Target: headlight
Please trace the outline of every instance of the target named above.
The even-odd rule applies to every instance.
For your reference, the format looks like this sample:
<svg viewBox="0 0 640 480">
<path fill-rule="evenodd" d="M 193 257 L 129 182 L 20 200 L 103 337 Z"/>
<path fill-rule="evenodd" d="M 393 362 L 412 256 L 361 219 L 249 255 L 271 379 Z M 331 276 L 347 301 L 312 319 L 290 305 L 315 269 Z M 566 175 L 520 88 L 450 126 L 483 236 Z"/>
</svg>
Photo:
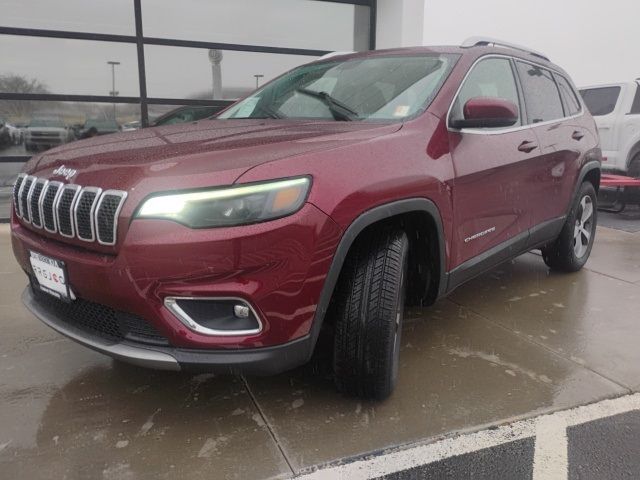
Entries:
<svg viewBox="0 0 640 480">
<path fill-rule="evenodd" d="M 247 224 L 265 221 L 293 214 L 301 208 L 305 201 L 311 182 L 309 177 L 297 178 L 223 188 L 176 194 L 157 194 L 144 201 L 136 214 L 136 218 L 151 218 L 172 220 L 193 228 L 217 227 Z"/>
</svg>

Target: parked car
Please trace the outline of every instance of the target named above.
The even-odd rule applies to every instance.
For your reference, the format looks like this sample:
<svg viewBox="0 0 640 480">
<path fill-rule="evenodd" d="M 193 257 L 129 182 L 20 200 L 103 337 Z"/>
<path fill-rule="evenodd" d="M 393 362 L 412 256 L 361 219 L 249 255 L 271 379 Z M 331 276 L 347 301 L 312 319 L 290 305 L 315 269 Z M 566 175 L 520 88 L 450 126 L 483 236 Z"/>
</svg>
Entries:
<svg viewBox="0 0 640 480">
<path fill-rule="evenodd" d="M 141 122 L 139 120 L 137 121 L 133 121 L 125 123 L 122 126 L 122 130 L 123 132 L 130 131 L 138 130 L 141 126 Z"/>
<path fill-rule="evenodd" d="M 120 132 L 121 128 L 120 125 L 114 119 L 102 118 L 89 118 L 85 123 L 78 133 L 78 138 L 86 138 Z"/>
<path fill-rule="evenodd" d="M 156 126 L 169 125 L 181 123 L 186 123 L 200 120 L 211 117 L 225 108 L 222 106 L 183 106 L 168 112 L 152 121 L 150 126 Z M 123 125 L 122 131 L 131 131 L 141 128 L 141 121 L 133 121 Z"/>
<path fill-rule="evenodd" d="M 14 145 L 21 145 L 23 141 L 23 133 L 21 129 L 16 126 L 9 123 L 4 124 L 8 130 L 11 142 Z"/>
<path fill-rule="evenodd" d="M 52 116 L 33 118 L 25 132 L 25 149 L 29 152 L 44 150 L 72 141 L 74 138 L 73 130 L 67 126 L 60 117 Z"/>
<path fill-rule="evenodd" d="M 603 169 L 624 173 L 637 178 L 640 177 L 640 78 L 633 82 L 585 87 L 580 90 L 585 103 L 595 119 L 599 131 L 603 152 Z"/>
<path fill-rule="evenodd" d="M 12 144 L 12 138 L 8 123 L 6 121 L 4 118 L 0 117 L 0 147 L 7 146 Z"/>
<path fill-rule="evenodd" d="M 152 126 L 158 126 L 192 122 L 211 117 L 225 108 L 220 106 L 182 106 L 167 113 L 159 117 L 153 122 Z"/>
<path fill-rule="evenodd" d="M 31 281 L 23 296 L 24 305 L 46 324 L 82 344 L 120 360 L 154 368 L 272 375 L 307 362 L 317 346 L 329 339 L 337 388 L 348 394 L 381 399 L 391 394 L 398 376 L 404 305 L 428 306 L 468 280 L 531 249 L 541 249 L 544 262 L 553 270 L 570 273 L 581 269 L 589 257 L 595 235 L 601 154 L 596 127 L 566 72 L 536 52 L 486 39 L 473 39 L 458 47 L 421 47 L 338 56 L 301 66 L 269 83 L 212 120 L 150 129 L 148 137 L 126 132 L 107 145 L 99 137 L 32 159 L 16 183 L 11 232 L 15 256 Z"/>
</svg>

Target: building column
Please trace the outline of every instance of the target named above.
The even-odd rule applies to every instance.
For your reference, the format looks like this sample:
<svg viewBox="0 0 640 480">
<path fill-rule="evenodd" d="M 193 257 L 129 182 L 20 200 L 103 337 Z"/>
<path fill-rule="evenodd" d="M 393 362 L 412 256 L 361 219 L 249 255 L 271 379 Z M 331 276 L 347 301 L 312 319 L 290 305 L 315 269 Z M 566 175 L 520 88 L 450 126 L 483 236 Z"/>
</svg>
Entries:
<svg viewBox="0 0 640 480">
<path fill-rule="evenodd" d="M 419 46 L 423 44 L 425 0 L 377 0 L 377 9 L 376 48 L 378 49 L 413 46 Z"/>
</svg>

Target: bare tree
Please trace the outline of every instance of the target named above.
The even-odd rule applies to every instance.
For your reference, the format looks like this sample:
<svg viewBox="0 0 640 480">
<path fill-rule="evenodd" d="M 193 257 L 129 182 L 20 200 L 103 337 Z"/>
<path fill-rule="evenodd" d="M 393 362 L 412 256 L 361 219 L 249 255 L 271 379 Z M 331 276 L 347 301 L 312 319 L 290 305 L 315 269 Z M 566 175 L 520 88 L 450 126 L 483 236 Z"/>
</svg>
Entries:
<svg viewBox="0 0 640 480">
<path fill-rule="evenodd" d="M 49 93 L 48 89 L 45 84 L 36 79 L 30 79 L 20 75 L 14 74 L 0 75 L 0 93 Z M 0 113 L 7 117 L 20 118 L 30 117 L 32 113 L 37 107 L 37 103 L 29 100 L 6 100 L 0 100 Z"/>
</svg>

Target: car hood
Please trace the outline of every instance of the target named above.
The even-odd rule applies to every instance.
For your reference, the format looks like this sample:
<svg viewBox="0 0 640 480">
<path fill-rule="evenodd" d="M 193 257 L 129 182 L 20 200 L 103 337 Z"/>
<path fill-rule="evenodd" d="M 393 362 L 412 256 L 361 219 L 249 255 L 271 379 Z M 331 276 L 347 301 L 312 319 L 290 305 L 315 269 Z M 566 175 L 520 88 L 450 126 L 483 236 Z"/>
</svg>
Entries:
<svg viewBox="0 0 640 480">
<path fill-rule="evenodd" d="M 189 124 L 165 126 L 93 138 L 64 145 L 48 151 L 30 162 L 26 171 L 36 176 L 107 189 L 134 190 L 144 195 L 156 191 L 231 184 L 246 171 L 255 166 L 280 159 L 317 151 L 345 146 L 397 131 L 402 125 L 398 123 L 390 124 L 359 122 L 307 122 L 288 120 L 208 120 Z M 76 171 L 75 175 L 67 179 L 57 177 L 52 171 L 62 166 Z"/>
</svg>

